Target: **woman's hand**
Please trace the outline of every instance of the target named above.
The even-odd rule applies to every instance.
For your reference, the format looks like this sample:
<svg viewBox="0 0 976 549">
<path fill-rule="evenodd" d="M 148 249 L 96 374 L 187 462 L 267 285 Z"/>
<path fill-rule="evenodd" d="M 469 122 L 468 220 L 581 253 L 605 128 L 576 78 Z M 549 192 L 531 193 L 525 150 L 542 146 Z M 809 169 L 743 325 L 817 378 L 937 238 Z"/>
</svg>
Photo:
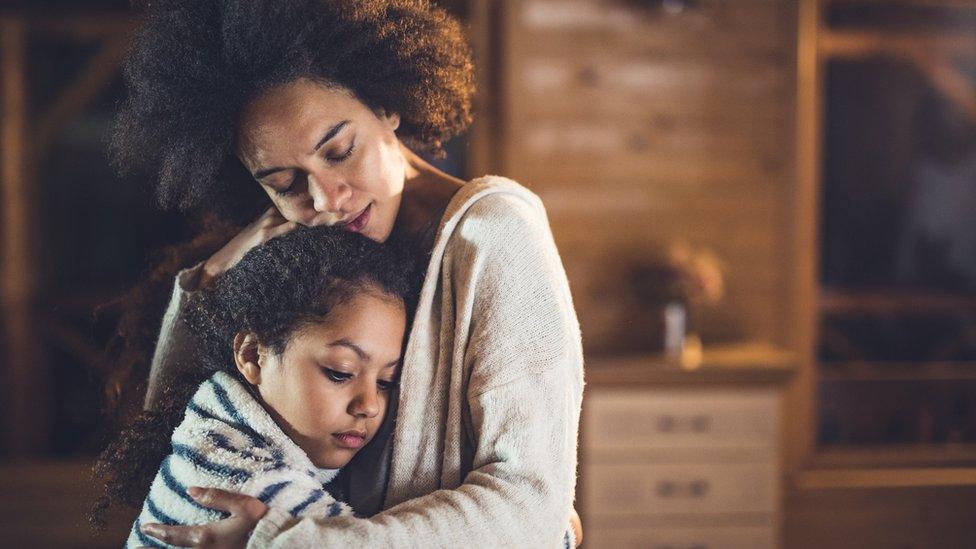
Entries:
<svg viewBox="0 0 976 549">
<path fill-rule="evenodd" d="M 219 276 L 238 263 L 243 256 L 251 249 L 273 238 L 286 233 L 297 227 L 297 223 L 285 220 L 276 209 L 272 206 L 231 240 L 204 263 L 198 285 L 199 289 L 207 287 L 211 281 Z"/>
<path fill-rule="evenodd" d="M 582 524 L 579 516 L 575 508 L 571 512 L 570 523 L 572 528 L 574 532 L 575 540 L 575 544 L 577 548 L 582 544 L 583 538 L 583 533 Z"/>
<path fill-rule="evenodd" d="M 206 525 L 188 526 L 170 526 L 149 523 L 142 526 L 141 531 L 168 544 L 183 547 L 201 547 L 218 549 L 229 548 L 238 549 L 246 546 L 250 533 L 268 510 L 268 506 L 256 498 L 215 488 L 190 487 L 187 492 L 195 501 L 209 508 L 229 512 L 232 516 Z"/>
</svg>

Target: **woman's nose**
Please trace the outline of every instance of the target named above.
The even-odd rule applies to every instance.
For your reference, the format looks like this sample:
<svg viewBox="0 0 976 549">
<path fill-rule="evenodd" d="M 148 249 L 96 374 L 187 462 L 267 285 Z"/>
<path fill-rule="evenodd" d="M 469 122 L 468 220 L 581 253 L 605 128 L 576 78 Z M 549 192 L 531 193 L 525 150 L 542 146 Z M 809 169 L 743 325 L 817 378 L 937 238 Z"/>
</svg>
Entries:
<svg viewBox="0 0 976 549">
<path fill-rule="evenodd" d="M 370 387 L 364 385 L 371 385 L 363 383 L 364 386 L 360 388 L 350 404 L 350 414 L 359 417 L 374 418 L 380 413 L 380 398 L 375 383 Z"/>
<path fill-rule="evenodd" d="M 348 201 L 352 194 L 352 188 L 342 181 L 338 181 L 334 178 L 309 174 L 308 177 L 308 188 L 310 196 L 312 197 L 314 209 L 319 212 L 328 212 L 332 213 L 341 211 L 342 206 Z"/>
</svg>

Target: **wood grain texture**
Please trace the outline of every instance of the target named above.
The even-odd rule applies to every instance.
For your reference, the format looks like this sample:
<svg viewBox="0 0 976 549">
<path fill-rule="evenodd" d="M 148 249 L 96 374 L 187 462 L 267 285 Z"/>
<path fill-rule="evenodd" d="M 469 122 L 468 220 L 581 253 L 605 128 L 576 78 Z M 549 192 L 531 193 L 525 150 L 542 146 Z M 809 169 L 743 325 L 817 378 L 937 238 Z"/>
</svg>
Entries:
<svg viewBox="0 0 976 549">
<path fill-rule="evenodd" d="M 0 293 L 3 319 L 5 416 L 4 443 L 9 454 L 15 456 L 29 455 L 43 449 L 47 441 L 50 407 L 45 390 L 47 370 L 37 366 L 44 363 L 36 327 L 33 322 L 35 281 L 34 260 L 36 234 L 32 212 L 32 151 L 28 137 L 27 54 L 28 40 L 26 23 L 23 18 L 8 16 L 0 19 L 0 74 L 2 78 L 2 105 L 0 109 L 0 208 L 2 212 L 2 252 L 0 256 Z"/>
<path fill-rule="evenodd" d="M 793 43 L 794 23 L 790 3 L 777 1 L 701 2 L 684 14 L 669 15 L 658 10 L 602 0 L 537 0 L 503 3 L 498 118 L 500 171 L 539 193 L 547 207 L 553 230 L 570 279 L 588 354 L 636 350 L 647 341 L 648 319 L 630 293 L 628 280 L 634 264 L 647 259 L 678 239 L 715 251 L 726 264 L 728 295 L 720 305 L 702 311 L 698 323 L 706 342 L 740 338 L 782 341 L 788 337 L 786 319 L 790 280 L 784 275 L 783 260 L 792 253 L 788 227 L 792 184 Z"/>
</svg>

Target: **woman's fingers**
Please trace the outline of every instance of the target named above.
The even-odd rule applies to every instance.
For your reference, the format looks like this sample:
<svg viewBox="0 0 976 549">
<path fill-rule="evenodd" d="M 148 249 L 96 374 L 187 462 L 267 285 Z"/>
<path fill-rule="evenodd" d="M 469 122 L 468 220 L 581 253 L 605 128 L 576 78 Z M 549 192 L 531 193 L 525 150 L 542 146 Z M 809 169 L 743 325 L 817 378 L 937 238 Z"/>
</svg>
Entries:
<svg viewBox="0 0 976 549">
<path fill-rule="evenodd" d="M 297 228 L 299 223 L 291 222 L 286 222 L 276 226 L 268 231 L 267 239 L 269 240 L 276 237 L 289 232 Z"/>
<path fill-rule="evenodd" d="M 254 520 L 260 519 L 267 511 L 267 506 L 259 500 L 247 495 L 215 488 L 190 487 L 187 492 L 193 499 L 206 507 L 231 513 L 231 515 Z"/>
<path fill-rule="evenodd" d="M 285 220 L 275 208 L 271 207 L 253 222 L 246 227 L 205 262 L 199 283 L 200 288 L 207 287 L 211 281 L 218 277 L 238 263 L 243 256 L 251 249 L 275 237 L 286 233 L 297 227 L 297 223 Z"/>
<path fill-rule="evenodd" d="M 577 547 L 581 546 L 583 539 L 583 529 L 581 521 L 579 516 L 575 508 L 573 508 L 570 518 L 570 523 L 573 530 Z"/>
<path fill-rule="evenodd" d="M 210 524 L 191 526 L 173 526 L 149 523 L 141 526 L 141 531 L 145 534 L 151 536 L 170 545 L 185 547 L 216 549 L 232 548 L 237 549 L 246 546 L 249 534 L 257 524 L 257 519 L 251 520 L 246 520 L 242 517 L 233 516 Z"/>
<path fill-rule="evenodd" d="M 175 526 L 150 523 L 142 525 L 140 529 L 142 533 L 157 539 L 167 544 L 182 547 L 201 547 L 200 543 L 194 543 L 202 537 L 199 531 L 205 526 Z"/>
<path fill-rule="evenodd" d="M 184 547 L 231 548 L 243 547 L 246 543 L 248 535 L 267 511 L 267 506 L 258 499 L 241 494 L 214 488 L 205 488 L 193 487 L 188 490 L 189 495 L 200 504 L 213 509 L 229 512 L 232 516 L 210 524 L 193 526 L 171 526 L 156 524 L 146 524 L 141 527 L 142 532 L 168 544 Z"/>
</svg>

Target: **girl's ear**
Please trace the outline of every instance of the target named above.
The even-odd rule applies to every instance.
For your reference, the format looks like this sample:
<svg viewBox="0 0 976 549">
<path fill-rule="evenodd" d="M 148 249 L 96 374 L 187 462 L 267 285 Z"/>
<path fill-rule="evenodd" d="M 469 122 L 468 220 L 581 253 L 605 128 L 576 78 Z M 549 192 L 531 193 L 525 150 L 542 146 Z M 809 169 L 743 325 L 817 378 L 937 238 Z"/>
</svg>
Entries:
<svg viewBox="0 0 976 549">
<path fill-rule="evenodd" d="M 235 361 L 237 368 L 246 380 L 251 384 L 256 386 L 261 383 L 261 366 L 260 362 L 262 347 L 256 335 L 252 332 L 240 332 L 235 335 L 233 344 Z"/>
</svg>

